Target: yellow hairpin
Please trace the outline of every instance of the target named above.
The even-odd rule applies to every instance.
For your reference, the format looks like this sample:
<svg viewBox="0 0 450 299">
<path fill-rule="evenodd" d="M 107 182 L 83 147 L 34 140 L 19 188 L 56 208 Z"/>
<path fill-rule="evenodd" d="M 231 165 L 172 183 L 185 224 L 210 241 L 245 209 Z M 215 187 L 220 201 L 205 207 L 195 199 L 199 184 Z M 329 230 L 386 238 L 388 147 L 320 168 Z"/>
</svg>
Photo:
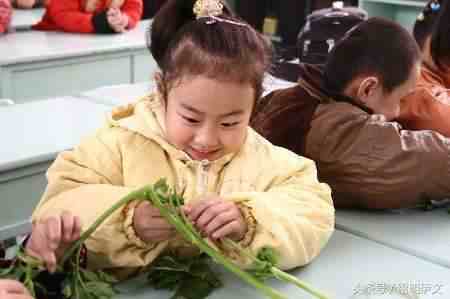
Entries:
<svg viewBox="0 0 450 299">
<path fill-rule="evenodd" d="M 207 17 L 215 17 L 220 16 L 223 12 L 223 4 L 218 0 L 197 0 L 194 5 L 193 10 L 194 14 L 195 14 L 197 19 Z"/>
</svg>

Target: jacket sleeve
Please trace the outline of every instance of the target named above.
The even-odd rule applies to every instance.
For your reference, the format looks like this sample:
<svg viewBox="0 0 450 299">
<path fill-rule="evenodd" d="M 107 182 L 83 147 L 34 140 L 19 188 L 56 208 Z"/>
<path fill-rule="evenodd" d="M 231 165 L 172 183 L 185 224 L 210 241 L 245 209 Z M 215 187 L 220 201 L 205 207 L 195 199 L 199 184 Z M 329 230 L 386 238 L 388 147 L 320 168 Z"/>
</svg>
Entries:
<svg viewBox="0 0 450 299">
<path fill-rule="evenodd" d="M 83 12 L 79 0 L 59 0 L 55 1 L 51 1 L 47 7 L 48 13 L 51 17 L 54 23 L 63 30 L 67 32 L 90 33 L 95 32 L 92 22 L 93 13 Z"/>
<path fill-rule="evenodd" d="M 229 198 L 242 203 L 247 206 L 255 220 L 255 228 L 249 227 L 249 233 L 252 234 L 247 247 L 256 255 L 261 248 L 268 247 L 273 248 L 279 257 L 278 266 L 283 269 L 289 269 L 307 264 L 318 254 L 328 241 L 334 229 L 335 218 L 330 188 L 325 184 L 318 183 L 316 168 L 313 161 L 293 154 L 284 149 L 278 148 L 281 152 L 286 153 L 288 158 L 283 161 L 279 161 L 279 165 L 288 166 L 291 170 L 272 178 L 272 184 L 263 192 L 247 192 L 229 194 Z M 248 261 L 241 261 L 243 265 L 248 265 Z"/>
<path fill-rule="evenodd" d="M 121 11 L 126 14 L 129 18 L 129 22 L 127 28 L 130 29 L 134 28 L 140 20 L 142 16 L 143 10 L 143 4 L 142 0 L 127 0 L 123 5 L 121 8 Z"/>
<path fill-rule="evenodd" d="M 44 195 L 33 214 L 34 221 L 51 216 L 59 215 L 63 211 L 68 211 L 80 217 L 85 231 L 102 214 L 116 202 L 133 190 L 123 185 L 120 147 L 116 143 L 118 138 L 127 138 L 119 134 L 127 134 L 117 128 L 98 132 L 96 136 L 86 139 L 74 150 L 61 153 L 47 172 L 48 185 Z M 88 264 L 92 268 L 138 268 L 149 264 L 159 253 L 166 246 L 164 242 L 155 244 L 146 244 L 137 238 L 132 227 L 132 214 L 135 210 L 127 206 L 119 209 L 108 218 L 91 236 L 86 243 L 89 253 Z"/>
<path fill-rule="evenodd" d="M 341 207 L 354 207 L 378 209 L 412 207 L 427 199 L 438 200 L 450 196 L 450 140 L 432 131 L 418 131 L 402 130 L 399 124 L 394 122 L 386 122 L 383 116 L 363 113 L 356 114 L 342 111 L 337 107 L 325 113 L 319 113 L 314 121 L 311 132 L 308 137 L 306 154 L 311 158 L 315 160 L 318 165 L 320 178 L 329 184 L 333 190 L 335 205 Z"/>
</svg>

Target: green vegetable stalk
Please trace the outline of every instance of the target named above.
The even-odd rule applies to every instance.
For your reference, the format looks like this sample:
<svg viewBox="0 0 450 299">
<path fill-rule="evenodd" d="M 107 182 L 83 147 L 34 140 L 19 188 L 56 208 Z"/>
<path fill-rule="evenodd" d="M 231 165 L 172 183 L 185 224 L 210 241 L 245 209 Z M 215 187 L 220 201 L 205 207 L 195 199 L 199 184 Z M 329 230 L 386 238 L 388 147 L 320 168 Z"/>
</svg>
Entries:
<svg viewBox="0 0 450 299">
<path fill-rule="evenodd" d="M 315 289 L 307 283 L 300 280 L 294 276 L 287 273 L 279 269 L 275 266 L 277 263 L 277 258 L 276 254 L 272 248 L 265 248 L 261 249 L 256 258 L 250 251 L 243 248 L 233 241 L 229 239 L 223 239 L 223 243 L 249 258 L 253 263 L 251 270 L 255 276 L 265 279 L 271 277 L 278 279 L 278 280 L 293 284 L 309 293 L 318 298 L 323 299 L 329 299 L 326 295 Z"/>
<path fill-rule="evenodd" d="M 164 179 L 155 184 L 146 186 L 127 195 L 102 214 L 65 253 L 59 262 L 58 269 L 63 269 L 71 262 L 71 271 L 64 283 L 64 298 L 100 298 L 107 299 L 112 297 L 115 293 L 111 285 L 115 280 L 102 271 L 92 272 L 79 267 L 79 255 L 82 245 L 97 228 L 115 211 L 134 200 L 146 200 L 159 209 L 162 216 L 166 218 L 185 239 L 197 247 L 214 261 L 222 265 L 227 269 L 271 299 L 287 299 L 284 295 L 263 283 L 262 278 L 270 276 L 292 283 L 308 291 L 317 297 L 323 299 L 327 297 L 292 276 L 274 267 L 276 263 L 272 258 L 274 251 L 267 256 L 267 249 L 256 257 L 249 252 L 241 248 L 230 240 L 224 240 L 224 243 L 237 248 L 239 252 L 251 258 L 259 271 L 247 272 L 242 270 L 233 262 L 206 242 L 188 219 L 180 208 L 184 203 L 183 197 L 170 190 Z M 0 271 L 0 278 L 15 273 L 19 280 L 23 281 L 33 294 L 36 287 L 33 283 L 33 279 L 42 268 L 42 264 L 33 259 L 18 256 L 23 261 L 19 266 L 15 265 L 5 271 Z M 197 260 L 191 262 L 197 266 L 203 267 L 205 263 Z M 214 280 L 210 282 L 213 287 L 219 287 L 221 283 Z M 168 285 L 172 286 L 181 276 L 176 276 Z M 194 268 L 187 268 L 183 271 L 190 271 Z M 210 289 L 204 292 L 206 297 Z M 195 275 L 190 277 L 196 279 Z"/>
</svg>

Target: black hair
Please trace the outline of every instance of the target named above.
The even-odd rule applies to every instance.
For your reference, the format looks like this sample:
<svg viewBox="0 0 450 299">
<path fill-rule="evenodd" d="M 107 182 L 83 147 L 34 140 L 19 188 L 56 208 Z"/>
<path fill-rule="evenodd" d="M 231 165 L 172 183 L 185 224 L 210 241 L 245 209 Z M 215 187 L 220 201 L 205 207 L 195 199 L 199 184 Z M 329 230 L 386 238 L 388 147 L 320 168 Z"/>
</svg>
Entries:
<svg viewBox="0 0 450 299">
<path fill-rule="evenodd" d="M 450 65 L 450 5 L 449 1 L 444 1 L 441 8 L 435 25 L 434 25 L 431 37 L 430 50 L 431 56 L 433 60 L 437 67 L 446 70 Z"/>
<path fill-rule="evenodd" d="M 414 37 L 422 50 L 424 49 L 427 38 L 431 36 L 434 26 L 438 18 L 439 12 L 441 9 L 442 4 L 442 0 L 430 0 L 425 6 L 421 13 L 418 15 L 413 28 L 413 33 Z"/>
<path fill-rule="evenodd" d="M 385 91 L 389 92 L 406 81 L 409 77 L 413 68 L 420 60 L 420 51 L 416 43 L 408 31 L 396 23 L 382 18 L 370 18 L 351 29 L 336 45 L 330 53 L 327 60 L 324 73 L 325 81 L 325 87 L 332 92 L 338 94 L 342 94 L 351 81 L 359 76 L 370 75 L 374 75 L 378 76 Z"/>
<path fill-rule="evenodd" d="M 225 2 L 222 15 L 218 16 L 219 20 L 207 17 L 197 19 L 193 12 L 195 1 L 191 0 L 168 0 L 156 15 L 151 26 L 150 36 L 147 36 L 148 47 L 161 70 L 163 84 L 162 91 L 165 98 L 172 83 L 186 75 L 205 75 L 211 78 L 218 78 L 229 81 L 243 83 L 249 83 L 255 88 L 255 99 L 259 99 L 263 90 L 262 85 L 265 73 L 270 68 L 271 56 L 271 48 L 265 38 L 245 22 L 235 16 Z"/>
</svg>

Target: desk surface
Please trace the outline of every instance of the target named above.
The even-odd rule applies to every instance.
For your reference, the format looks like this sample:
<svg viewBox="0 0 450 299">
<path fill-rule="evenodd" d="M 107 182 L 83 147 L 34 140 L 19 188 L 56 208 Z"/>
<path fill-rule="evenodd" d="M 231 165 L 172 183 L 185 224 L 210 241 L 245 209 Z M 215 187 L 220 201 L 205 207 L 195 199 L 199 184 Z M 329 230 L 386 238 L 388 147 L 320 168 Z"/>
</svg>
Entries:
<svg viewBox="0 0 450 299">
<path fill-rule="evenodd" d="M 8 30 L 11 31 L 24 30 L 28 30 L 32 28 L 30 27 L 40 21 L 45 12 L 45 8 L 36 8 L 34 9 L 14 9 L 11 21 Z"/>
<path fill-rule="evenodd" d="M 0 126 L 2 130 L 2 145 L 0 149 L 0 173 L 18 168 L 52 160 L 61 151 L 69 149 L 78 144 L 83 136 L 93 133 L 95 129 L 103 125 L 105 118 L 105 113 L 111 108 L 106 106 L 90 102 L 86 100 L 72 97 L 65 97 L 0 107 Z"/>
<path fill-rule="evenodd" d="M 446 267 L 450 268 L 450 241 L 448 237 L 450 236 L 450 216 L 447 211 L 448 203 L 447 207 L 443 206 L 432 211 L 423 211 L 419 209 L 392 210 L 384 211 L 359 211 L 337 210 L 336 215 L 336 226 L 340 229 L 386 245 L 418 257 L 428 260 Z"/>
<path fill-rule="evenodd" d="M 3 36 L 0 45 L 0 66 L 4 66 L 14 64 L 35 62 L 61 58 L 77 57 L 102 53 L 114 52 L 138 49 L 146 49 L 145 33 L 152 21 L 146 20 L 141 22 L 132 30 L 122 34 L 99 35 L 93 34 L 80 34 L 60 32 L 36 31 L 24 31 L 13 34 L 7 34 Z"/>
<path fill-rule="evenodd" d="M 308 266 L 291 272 L 296 276 L 328 294 L 331 299 L 371 299 L 416 298 L 425 299 L 450 298 L 450 270 L 384 246 L 371 241 L 360 238 L 341 231 L 336 231 L 327 246 L 315 261 Z M 223 273 L 222 277 L 225 287 L 216 291 L 208 298 L 212 299 L 241 298 L 254 299 L 265 298 L 249 286 L 227 273 Z M 145 281 L 141 279 L 125 283 L 119 289 L 123 292 L 116 298 L 125 299 L 131 298 L 138 299 L 169 299 L 171 294 L 164 291 L 156 291 L 145 285 Z M 302 291 L 288 285 L 274 281 L 268 281 L 270 285 L 285 293 L 289 299 L 305 298 L 311 298 Z M 403 287 L 410 296 L 401 296 L 395 293 L 395 289 L 402 291 Z M 415 285 L 422 289 L 413 290 Z"/>
</svg>

